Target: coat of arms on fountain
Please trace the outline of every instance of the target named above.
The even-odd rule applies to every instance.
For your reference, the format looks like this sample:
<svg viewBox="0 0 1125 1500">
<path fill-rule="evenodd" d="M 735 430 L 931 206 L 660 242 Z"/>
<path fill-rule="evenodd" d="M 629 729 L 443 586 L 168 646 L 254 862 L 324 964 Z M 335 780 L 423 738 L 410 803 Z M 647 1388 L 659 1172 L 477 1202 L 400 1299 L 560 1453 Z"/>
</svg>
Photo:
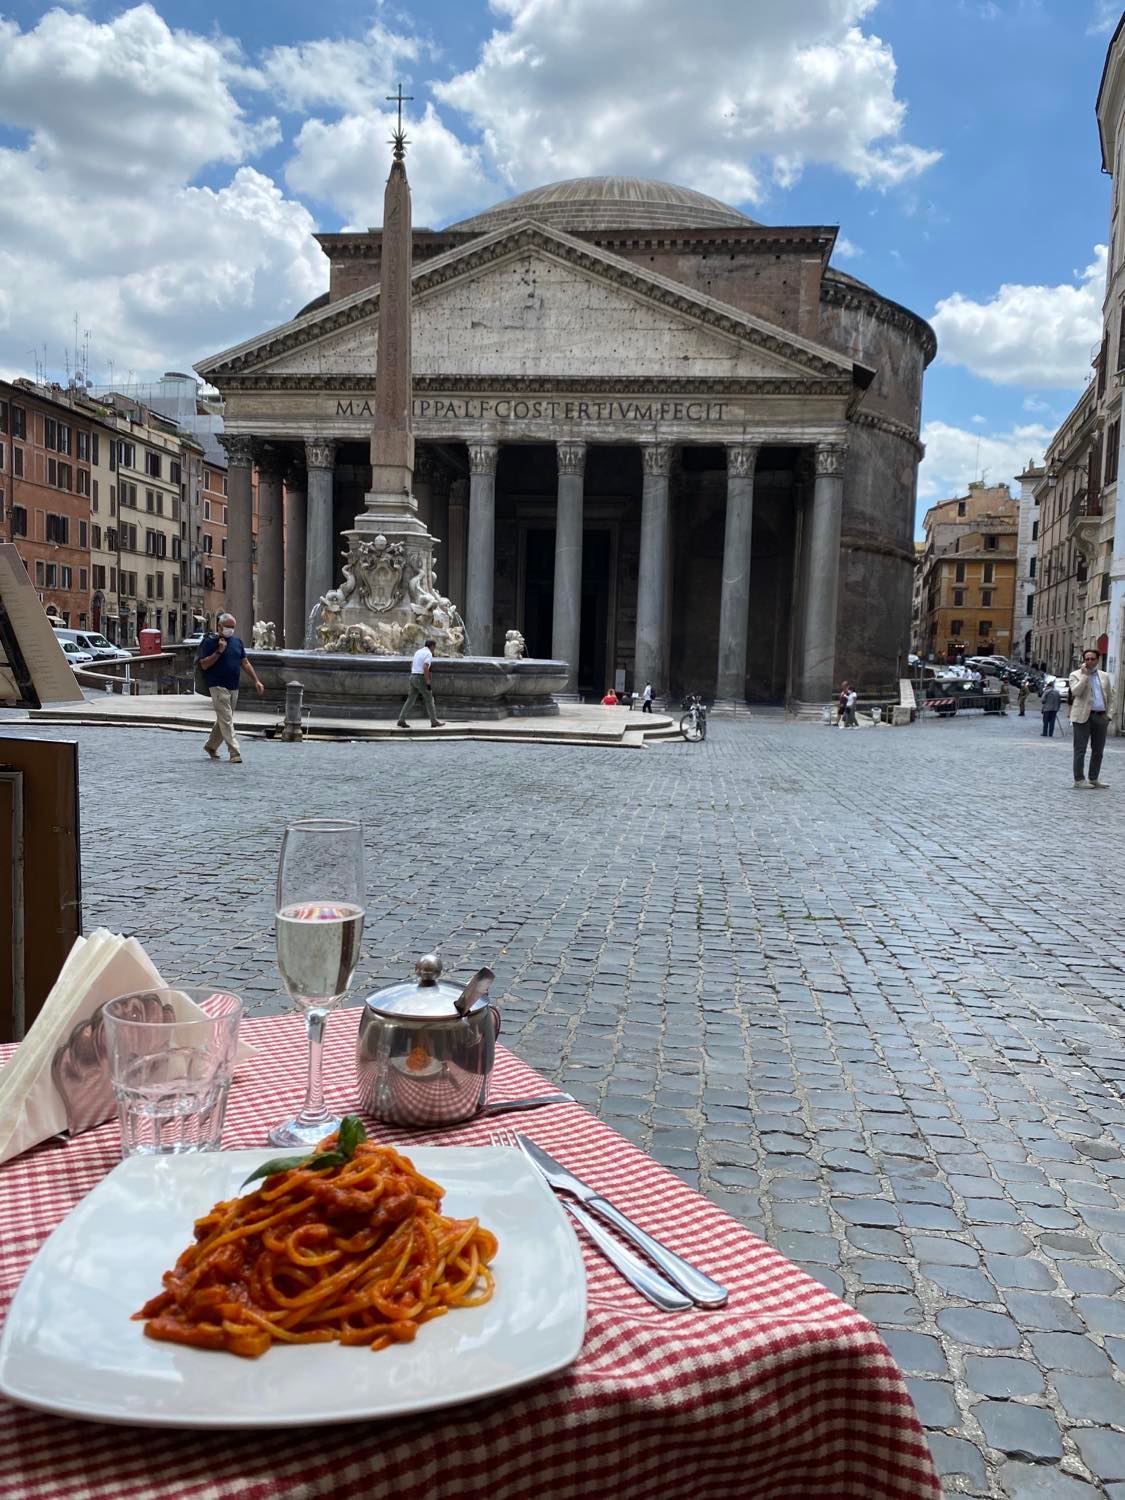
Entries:
<svg viewBox="0 0 1125 1500">
<path fill-rule="evenodd" d="M 429 550 L 411 549 L 380 534 L 370 539 L 352 538 L 343 556 L 341 585 L 320 598 L 310 617 L 310 643 L 320 650 L 379 655 L 411 654 L 425 639 L 434 639 L 436 656 L 461 656 L 466 646 L 465 625 L 456 607 L 435 588 Z"/>
</svg>

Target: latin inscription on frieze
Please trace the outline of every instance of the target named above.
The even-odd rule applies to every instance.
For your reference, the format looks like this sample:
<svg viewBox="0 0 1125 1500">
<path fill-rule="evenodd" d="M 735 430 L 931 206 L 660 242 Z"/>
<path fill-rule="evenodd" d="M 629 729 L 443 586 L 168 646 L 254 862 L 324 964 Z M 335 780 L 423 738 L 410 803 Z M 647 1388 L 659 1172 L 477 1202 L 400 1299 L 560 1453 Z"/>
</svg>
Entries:
<svg viewBox="0 0 1125 1500">
<path fill-rule="evenodd" d="M 439 420 L 479 421 L 494 419 L 500 422 L 532 420 L 579 422 L 722 422 L 728 403 L 718 401 L 680 400 L 574 400 L 543 398 L 416 397 L 413 401 L 413 416 L 416 421 Z M 339 418 L 370 418 L 374 414 L 371 402 L 365 399 L 336 398 L 335 415 Z"/>
</svg>

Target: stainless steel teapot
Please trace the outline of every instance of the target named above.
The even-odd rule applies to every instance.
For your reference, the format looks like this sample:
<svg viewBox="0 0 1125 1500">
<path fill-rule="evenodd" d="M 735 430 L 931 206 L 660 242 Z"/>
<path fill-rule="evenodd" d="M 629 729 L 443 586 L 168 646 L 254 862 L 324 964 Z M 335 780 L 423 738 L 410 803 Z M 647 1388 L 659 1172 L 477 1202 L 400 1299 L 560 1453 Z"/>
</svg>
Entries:
<svg viewBox="0 0 1125 1500">
<path fill-rule="evenodd" d="M 440 981 L 441 957 L 429 953 L 415 963 L 416 981 L 391 985 L 367 997 L 360 1022 L 357 1045 L 357 1076 L 360 1108 L 382 1121 L 401 1126 L 433 1128 L 466 1120 L 484 1108 L 501 1016 L 488 997 L 493 971 L 484 968 L 463 988 Z"/>
</svg>

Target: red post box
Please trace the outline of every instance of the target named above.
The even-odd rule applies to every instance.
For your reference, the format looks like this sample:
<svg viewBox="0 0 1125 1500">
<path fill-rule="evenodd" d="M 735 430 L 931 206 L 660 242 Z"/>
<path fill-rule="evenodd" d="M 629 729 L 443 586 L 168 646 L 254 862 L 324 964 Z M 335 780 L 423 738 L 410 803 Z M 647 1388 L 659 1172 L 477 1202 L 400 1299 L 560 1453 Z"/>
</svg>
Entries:
<svg viewBox="0 0 1125 1500">
<path fill-rule="evenodd" d="M 160 654 L 162 647 L 162 638 L 161 631 L 153 627 L 145 627 L 139 633 L 139 651 L 142 656 Z"/>
</svg>

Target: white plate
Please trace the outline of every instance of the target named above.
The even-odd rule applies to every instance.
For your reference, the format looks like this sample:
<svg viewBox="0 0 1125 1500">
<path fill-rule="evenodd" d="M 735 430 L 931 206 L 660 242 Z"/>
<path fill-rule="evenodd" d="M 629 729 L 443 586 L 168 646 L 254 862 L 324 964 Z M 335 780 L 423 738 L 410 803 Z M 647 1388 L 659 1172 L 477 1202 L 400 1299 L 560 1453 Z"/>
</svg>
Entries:
<svg viewBox="0 0 1125 1500">
<path fill-rule="evenodd" d="M 499 1238 L 494 1297 L 482 1307 L 455 1309 L 419 1329 L 415 1342 L 378 1351 L 332 1344 L 272 1347 L 256 1361 L 149 1339 L 131 1315 L 161 1288 L 161 1278 L 191 1241 L 193 1223 L 217 1201 L 234 1196 L 247 1173 L 275 1153 L 260 1150 L 124 1160 L 80 1202 L 39 1251 L 16 1293 L 0 1341 L 0 1391 L 18 1403 L 59 1414 L 116 1423 L 195 1428 L 269 1427 L 398 1416 L 490 1395 L 560 1370 L 577 1358 L 586 1328 L 586 1281 L 578 1243 L 555 1196 L 517 1149 L 420 1147 L 407 1152 L 417 1168 L 446 1188 L 443 1211 L 454 1217 L 476 1217 Z"/>
</svg>

